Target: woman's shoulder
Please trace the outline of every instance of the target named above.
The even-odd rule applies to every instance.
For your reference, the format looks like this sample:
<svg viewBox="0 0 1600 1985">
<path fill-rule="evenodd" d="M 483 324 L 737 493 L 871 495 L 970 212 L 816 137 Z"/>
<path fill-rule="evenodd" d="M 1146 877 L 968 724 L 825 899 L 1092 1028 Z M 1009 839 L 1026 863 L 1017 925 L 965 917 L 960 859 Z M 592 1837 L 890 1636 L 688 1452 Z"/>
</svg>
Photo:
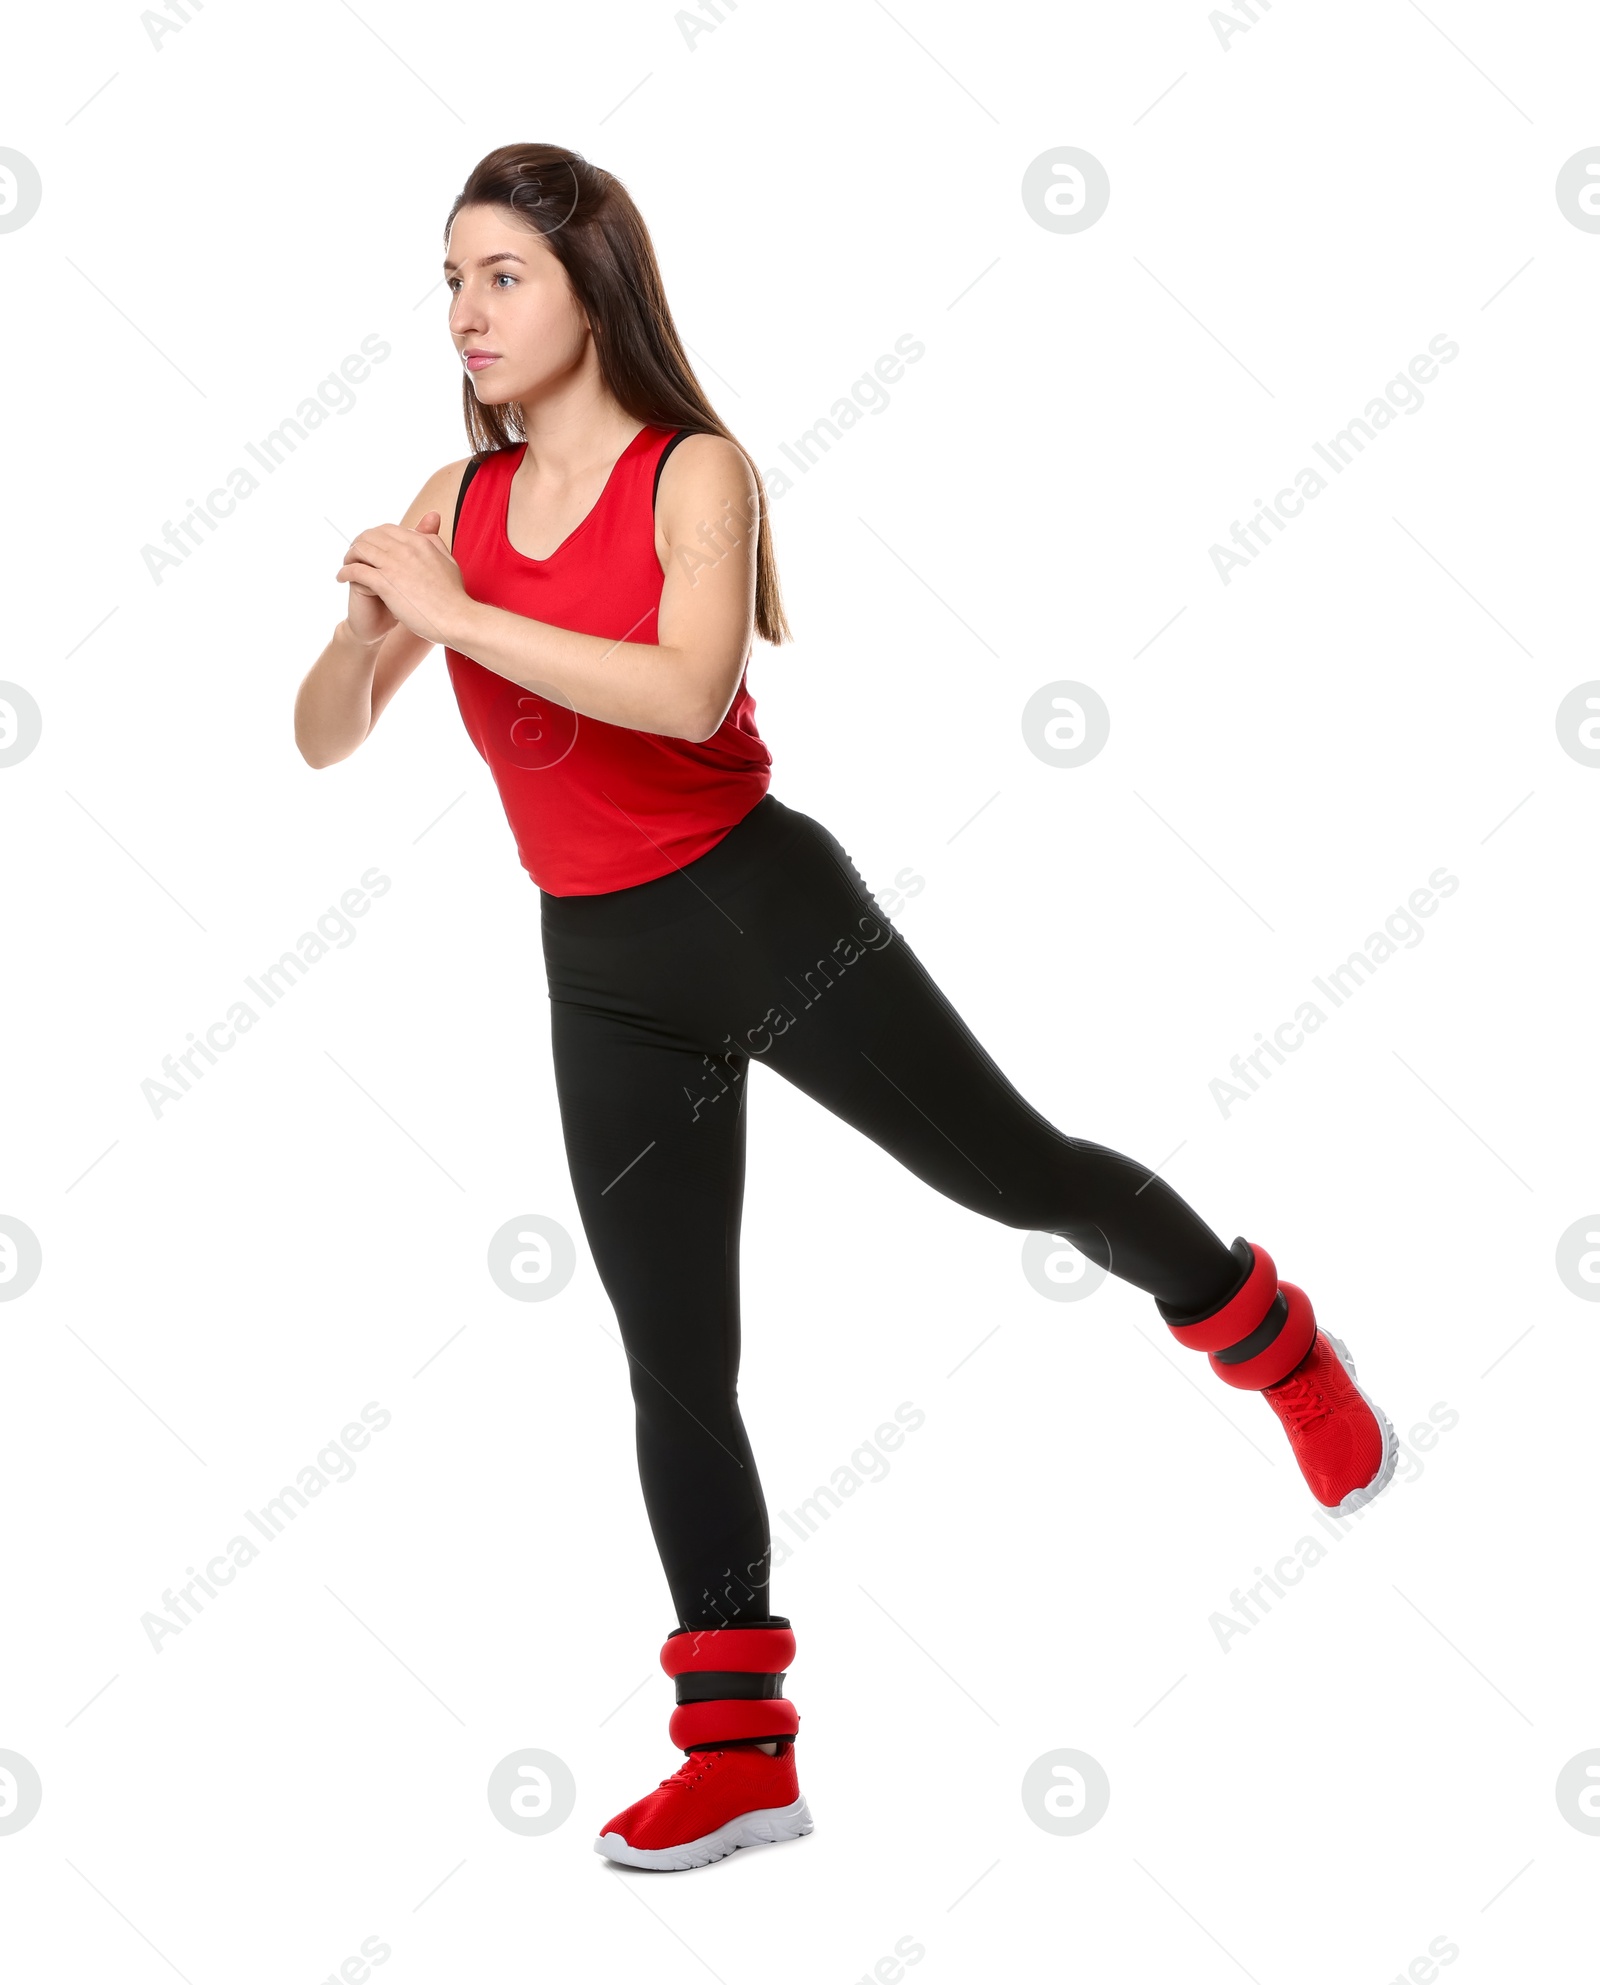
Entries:
<svg viewBox="0 0 1600 1985">
<path fill-rule="evenodd" d="M 747 456 L 736 441 L 715 432 L 682 428 L 671 431 L 672 435 L 659 463 L 658 496 L 670 502 L 687 493 L 693 501 L 713 493 L 719 498 L 735 487 L 754 489 L 754 476 Z"/>
</svg>

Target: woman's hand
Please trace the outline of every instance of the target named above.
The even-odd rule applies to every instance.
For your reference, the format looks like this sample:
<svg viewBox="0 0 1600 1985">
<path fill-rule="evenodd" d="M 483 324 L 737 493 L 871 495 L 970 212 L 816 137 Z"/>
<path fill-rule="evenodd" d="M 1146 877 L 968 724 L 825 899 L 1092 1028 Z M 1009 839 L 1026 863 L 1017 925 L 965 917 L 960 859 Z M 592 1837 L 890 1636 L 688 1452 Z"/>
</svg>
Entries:
<svg viewBox="0 0 1600 1985">
<path fill-rule="evenodd" d="M 377 646 L 399 622 L 387 608 L 380 597 L 364 584 L 352 580 L 349 587 L 346 623 L 355 639 L 369 646 Z"/>
<path fill-rule="evenodd" d="M 364 640 L 381 636 L 399 620 L 421 639 L 448 644 L 467 596 L 459 567 L 439 539 L 440 512 L 425 512 L 414 529 L 384 523 L 363 532 L 352 543 L 334 579 L 351 584 L 348 618 L 353 631 Z"/>
</svg>

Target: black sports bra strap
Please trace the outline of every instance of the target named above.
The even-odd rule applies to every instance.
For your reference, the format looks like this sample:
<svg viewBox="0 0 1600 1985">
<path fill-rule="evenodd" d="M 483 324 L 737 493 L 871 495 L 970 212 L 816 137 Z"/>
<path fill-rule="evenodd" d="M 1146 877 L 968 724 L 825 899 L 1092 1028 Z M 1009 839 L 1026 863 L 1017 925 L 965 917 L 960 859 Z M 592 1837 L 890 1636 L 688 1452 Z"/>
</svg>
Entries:
<svg viewBox="0 0 1600 1985">
<path fill-rule="evenodd" d="M 458 494 L 452 526 L 451 545 L 453 551 L 456 535 L 459 525 L 462 507 L 467 489 L 477 471 L 481 465 L 482 458 L 475 454 L 469 461 L 463 475 Z"/>
<path fill-rule="evenodd" d="M 656 501 L 662 470 L 668 457 L 676 446 L 693 431 L 688 429 L 678 429 L 663 448 L 657 462 L 652 489 L 652 509 Z"/>
</svg>

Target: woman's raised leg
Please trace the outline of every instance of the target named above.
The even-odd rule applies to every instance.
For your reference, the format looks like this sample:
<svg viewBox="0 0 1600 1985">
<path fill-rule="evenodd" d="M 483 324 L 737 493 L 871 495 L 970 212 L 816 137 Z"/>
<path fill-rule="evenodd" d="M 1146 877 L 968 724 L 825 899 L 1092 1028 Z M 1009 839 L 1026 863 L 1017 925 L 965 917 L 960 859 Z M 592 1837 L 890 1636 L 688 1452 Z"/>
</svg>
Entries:
<svg viewBox="0 0 1600 1985">
<path fill-rule="evenodd" d="M 1240 1280 L 1240 1258 L 1158 1174 L 1129 1156 L 1057 1128 L 1030 1104 L 984 1049 L 899 932 L 882 913 L 842 847 L 821 825 L 802 815 L 803 831 L 789 842 L 782 870 L 758 902 L 740 899 L 735 906 L 749 942 L 724 946 L 738 955 L 737 1001 L 720 1000 L 718 1013 L 730 1015 L 726 1048 L 761 1060 L 874 1141 L 945 1196 L 1013 1228 L 1060 1234 L 1101 1267 L 1181 1311 L 1210 1308 L 1225 1299 Z"/>
<path fill-rule="evenodd" d="M 1230 1249 L 1173 1188 L 1146 1166 L 1112 1148 L 1063 1132 L 1032 1107 L 983 1047 L 874 900 L 841 844 L 819 822 L 786 811 L 783 840 L 757 879 L 746 876 L 717 912 L 686 920 L 665 941 L 699 962 L 694 1020 L 710 1015 L 732 1065 L 757 1056 L 949 1198 L 1014 1228 L 1062 1235 L 1102 1268 L 1150 1294 L 1176 1341 L 1207 1355 L 1214 1375 L 1233 1387 L 1261 1392 L 1284 1428 L 1302 1473 L 1323 1507 L 1349 1512 L 1377 1494 L 1391 1477 L 1398 1452 L 1392 1429 L 1355 1382 L 1355 1368 L 1339 1340 L 1322 1337 L 1305 1291 L 1279 1280 L 1271 1256 L 1241 1236 Z"/>
</svg>

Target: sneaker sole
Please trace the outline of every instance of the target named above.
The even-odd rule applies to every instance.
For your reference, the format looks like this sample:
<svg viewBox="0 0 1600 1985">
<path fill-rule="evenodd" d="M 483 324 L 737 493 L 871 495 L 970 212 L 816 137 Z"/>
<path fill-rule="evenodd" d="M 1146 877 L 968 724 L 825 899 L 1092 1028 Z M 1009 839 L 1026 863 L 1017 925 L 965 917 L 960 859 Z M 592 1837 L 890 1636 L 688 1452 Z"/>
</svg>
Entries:
<svg viewBox="0 0 1600 1985">
<path fill-rule="evenodd" d="M 1330 1333 L 1324 1332 L 1359 1395 L 1372 1411 L 1382 1430 L 1383 1448 L 1379 1469 L 1368 1484 L 1347 1494 L 1338 1505 L 1320 1505 L 1336 1515 L 1349 1515 L 1369 1503 L 1388 1486 L 1395 1472 L 1398 1458 L 1398 1445 L 1393 1427 L 1387 1415 L 1358 1383 L 1355 1364 L 1344 1343 Z"/>
<path fill-rule="evenodd" d="M 804 1795 L 784 1808 L 757 1809 L 739 1816 L 708 1835 L 667 1848 L 650 1850 L 632 1847 L 615 1831 L 595 1839 L 594 1850 L 617 1863 L 646 1869 L 678 1871 L 700 1867 L 725 1857 L 738 1849 L 797 1838 L 813 1831 L 813 1822 Z"/>
</svg>

